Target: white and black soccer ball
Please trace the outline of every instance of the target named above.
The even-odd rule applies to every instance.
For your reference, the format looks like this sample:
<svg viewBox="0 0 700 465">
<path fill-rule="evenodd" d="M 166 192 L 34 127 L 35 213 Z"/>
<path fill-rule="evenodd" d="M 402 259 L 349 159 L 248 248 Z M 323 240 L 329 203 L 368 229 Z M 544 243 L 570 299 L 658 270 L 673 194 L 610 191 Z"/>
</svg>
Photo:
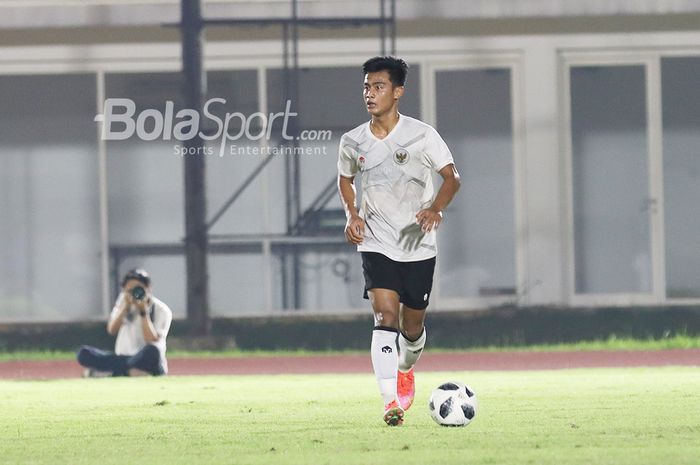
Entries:
<svg viewBox="0 0 700 465">
<path fill-rule="evenodd" d="M 476 396 L 473 390 L 468 386 L 462 383 L 451 381 L 441 385 L 432 392 L 428 404 L 431 416 L 435 422 L 442 426 L 465 426 L 472 422 L 476 415 L 478 408 L 478 404 Z"/>
</svg>

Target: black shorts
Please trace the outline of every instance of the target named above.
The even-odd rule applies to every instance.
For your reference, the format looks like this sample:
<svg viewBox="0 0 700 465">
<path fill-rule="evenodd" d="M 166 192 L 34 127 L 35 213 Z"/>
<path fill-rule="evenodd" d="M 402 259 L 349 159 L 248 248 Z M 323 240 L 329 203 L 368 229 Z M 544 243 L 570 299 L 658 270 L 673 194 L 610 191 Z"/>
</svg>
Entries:
<svg viewBox="0 0 700 465">
<path fill-rule="evenodd" d="M 395 290 L 399 295 L 400 302 L 411 308 L 421 310 L 427 308 L 432 287 L 434 269 L 436 261 L 435 257 L 426 260 L 411 262 L 398 262 L 390 259 L 382 254 L 373 252 L 361 252 L 363 271 L 365 282 L 364 298 L 368 299 L 368 290 L 378 288 Z"/>
</svg>

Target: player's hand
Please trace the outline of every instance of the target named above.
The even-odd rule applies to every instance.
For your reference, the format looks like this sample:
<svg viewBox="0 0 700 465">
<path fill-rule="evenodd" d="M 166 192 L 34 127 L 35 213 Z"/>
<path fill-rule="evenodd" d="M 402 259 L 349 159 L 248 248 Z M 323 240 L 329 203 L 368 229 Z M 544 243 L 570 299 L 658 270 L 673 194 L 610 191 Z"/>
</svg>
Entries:
<svg viewBox="0 0 700 465">
<path fill-rule="evenodd" d="M 127 310 L 129 305 L 129 301 L 127 299 L 127 295 L 122 290 L 117 297 L 116 302 L 115 300 L 115 305 L 119 310 L 119 311 L 123 312 Z"/>
<path fill-rule="evenodd" d="M 400 231 L 399 239 L 399 243 L 405 250 L 412 251 L 416 250 L 420 244 L 426 233 L 422 230 L 420 225 L 411 223 Z"/>
<path fill-rule="evenodd" d="M 354 215 L 349 218 L 346 224 L 345 229 L 345 237 L 349 243 L 357 245 L 362 243 L 364 235 L 365 225 L 365 220 L 358 215 Z"/>
<path fill-rule="evenodd" d="M 429 208 L 419 211 L 416 215 L 416 224 L 418 224 L 423 232 L 427 233 L 435 229 L 437 229 L 442 220 L 442 212 Z"/>
<path fill-rule="evenodd" d="M 132 295 L 131 294 L 130 290 L 125 290 L 123 293 L 123 309 L 129 311 L 131 311 L 134 300 Z"/>
<path fill-rule="evenodd" d="M 148 307 L 148 303 L 146 298 L 139 300 L 134 300 L 134 305 L 136 308 L 138 312 L 143 312 L 144 310 L 145 312 Z"/>
<path fill-rule="evenodd" d="M 133 299 L 134 306 L 136 307 L 137 311 L 141 312 L 146 311 L 150 305 L 151 301 L 151 296 L 150 292 L 147 291 L 145 296 L 140 300 Z"/>
</svg>

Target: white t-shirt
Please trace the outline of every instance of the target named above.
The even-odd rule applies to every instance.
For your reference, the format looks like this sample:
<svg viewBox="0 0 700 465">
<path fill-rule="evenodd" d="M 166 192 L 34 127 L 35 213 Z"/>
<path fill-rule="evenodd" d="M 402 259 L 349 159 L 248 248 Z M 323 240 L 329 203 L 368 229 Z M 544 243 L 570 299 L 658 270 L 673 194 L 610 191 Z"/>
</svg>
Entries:
<svg viewBox="0 0 700 465">
<path fill-rule="evenodd" d="M 121 326 L 118 332 L 115 344 L 115 353 L 118 355 L 125 355 L 130 356 L 135 354 L 146 346 L 146 342 L 143 336 L 141 317 L 136 309 L 132 309 L 133 311 L 124 318 Z M 152 303 L 145 318 L 151 318 L 154 327 L 159 337 L 157 341 L 151 343 L 159 349 L 161 356 L 161 362 L 164 370 L 167 374 L 168 369 L 166 355 L 166 340 L 172 320 L 172 312 L 168 306 L 157 298 L 152 297 Z M 119 296 L 111 313 L 110 319 L 115 319 L 121 307 L 124 296 L 123 291 Z"/>
<path fill-rule="evenodd" d="M 342 135 L 339 151 L 338 170 L 339 175 L 350 178 L 361 172 L 362 195 L 359 213 L 366 223 L 364 241 L 357 247 L 358 251 L 378 252 L 395 261 L 407 262 L 429 259 L 437 255 L 436 230 L 424 234 L 416 223 L 416 214 L 431 205 L 434 199 L 433 173 L 454 162 L 451 152 L 436 130 L 429 125 L 411 117 L 400 115 L 398 122 L 391 132 L 383 139 L 378 138 L 371 132 L 369 121 Z"/>
</svg>

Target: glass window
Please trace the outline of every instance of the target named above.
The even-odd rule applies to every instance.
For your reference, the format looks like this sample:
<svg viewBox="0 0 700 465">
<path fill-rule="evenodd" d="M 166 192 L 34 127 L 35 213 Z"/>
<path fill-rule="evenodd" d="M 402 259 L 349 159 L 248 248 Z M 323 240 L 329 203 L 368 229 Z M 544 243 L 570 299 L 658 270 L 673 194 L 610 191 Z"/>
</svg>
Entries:
<svg viewBox="0 0 700 465">
<path fill-rule="evenodd" d="M 144 140 L 135 134 L 126 140 L 107 141 L 107 172 L 109 239 L 111 244 L 175 243 L 181 241 L 184 235 L 184 189 L 183 158 L 178 152 L 183 143 L 173 138 L 169 141 L 164 140 L 160 135 L 153 140 Z M 105 76 L 105 88 L 106 98 L 131 99 L 135 104 L 134 120 L 145 110 L 154 109 L 165 115 L 167 101 L 174 102 L 173 115 L 183 108 L 181 73 L 171 72 L 139 73 L 109 74 Z M 184 284 L 185 264 L 184 257 L 146 257 L 129 257 L 122 264 L 119 273 L 135 267 L 142 267 L 151 273 L 155 295 L 168 304 L 176 315 L 184 315 L 186 292 Z M 144 126 L 147 131 L 155 130 L 154 119 L 149 119 Z M 115 123 L 113 130 L 123 131 L 124 126 Z M 125 111 L 117 108 L 116 113 Z"/>
<path fill-rule="evenodd" d="M 264 256 L 260 254 L 241 254 L 229 255 L 209 254 L 210 299 L 211 315 L 216 316 L 235 316 L 242 313 L 247 314 L 264 312 L 266 303 L 266 289 L 264 261 Z"/>
<path fill-rule="evenodd" d="M 512 294 L 516 292 L 514 181 L 512 119 L 511 74 L 509 69 L 442 70 L 436 73 L 437 128 L 451 150 L 462 179 L 462 188 L 445 213 L 445 221 L 439 233 L 439 247 L 438 266 L 442 296 L 458 298 Z"/>
<path fill-rule="evenodd" d="M 184 144 L 175 139 L 166 142 L 160 137 L 150 141 L 143 140 L 136 133 L 126 140 L 107 141 L 107 159 L 109 234 L 111 243 L 176 242 L 182 240 L 184 233 L 183 160 L 177 149 Z M 131 99 L 135 104 L 135 118 L 145 109 L 154 109 L 164 113 L 167 101 L 174 101 L 173 114 L 183 108 L 182 97 L 182 73 L 131 73 L 127 74 L 109 74 L 105 76 L 106 98 Z M 154 129 L 154 122 L 151 118 L 145 125 L 148 130 Z M 114 123 L 114 130 L 123 130 L 123 126 Z"/>
<path fill-rule="evenodd" d="M 248 134 L 257 137 L 265 130 L 262 126 L 263 120 L 258 113 L 258 93 L 257 70 L 229 70 L 225 71 L 211 71 L 207 74 L 208 82 L 208 92 L 207 99 L 224 99 L 225 103 L 216 101 L 210 104 L 211 112 L 222 121 L 226 121 L 227 113 L 230 120 L 228 132 L 230 139 L 224 143 L 224 150 L 220 151 L 222 143 L 221 139 L 209 141 L 208 146 L 215 155 L 207 155 L 207 192 L 208 218 L 212 217 L 230 197 L 242 185 L 263 159 L 259 153 L 249 152 L 248 148 L 255 149 L 261 147 L 261 141 L 249 139 L 245 133 L 247 127 L 241 127 L 242 123 L 248 126 Z M 259 234 L 264 232 L 269 219 L 263 189 L 267 186 L 263 179 L 267 173 L 263 172 L 242 193 L 210 230 L 211 234 Z M 216 121 L 207 122 L 213 131 L 217 130 Z"/>
<path fill-rule="evenodd" d="M 68 74 L 64 75 L 40 75 L 0 76 L 0 97 L 3 107 L 0 117 L 0 219 L 0 284 L 0 320 L 53 321 L 77 319 L 105 314 L 100 303 L 100 247 L 97 131 L 94 121 L 96 102 L 96 77 L 91 74 Z"/>
<path fill-rule="evenodd" d="M 227 70 L 208 72 L 208 99 L 217 98 L 227 102 L 211 103 L 212 113 L 223 121 L 230 115 L 228 134 L 233 140 L 224 141 L 224 150 L 220 151 L 222 143 L 220 139 L 208 142 L 215 154 L 207 157 L 207 189 L 208 219 L 213 217 L 234 192 L 238 190 L 265 158 L 259 152 L 251 151 L 265 145 L 265 139 L 254 139 L 265 132 L 264 119 L 259 115 L 257 70 Z M 234 316 L 238 313 L 259 312 L 266 307 L 264 255 L 258 254 L 213 255 L 209 254 L 210 296 L 211 314 L 218 316 Z M 268 165 L 241 194 L 210 230 L 211 235 L 258 234 L 267 233 L 272 221 L 269 208 L 275 197 L 264 192 L 270 187 Z"/>
<path fill-rule="evenodd" d="M 321 250 L 317 247 L 309 246 L 299 254 L 299 290 L 300 308 L 322 312 L 328 311 L 336 313 L 347 310 L 370 308 L 367 301 L 363 299 L 364 281 L 360 256 L 351 246 L 342 245 L 338 247 L 328 247 Z M 290 270 L 293 262 L 290 255 L 287 259 L 286 266 L 281 256 L 277 256 L 273 268 L 273 307 L 277 309 L 284 308 L 283 268 Z M 291 302 L 291 296 L 287 296 L 288 302 Z"/>
<path fill-rule="evenodd" d="M 211 133 L 221 130 L 216 119 L 225 124 L 227 114 L 231 115 L 227 133 L 234 139 L 225 141 L 221 153 L 222 137 L 207 142 L 207 153 L 198 155 L 183 155 L 184 143 L 174 138 L 168 141 L 159 136 L 152 142 L 135 136 L 123 141 L 109 141 L 108 146 L 109 221 L 111 242 L 117 244 L 180 242 L 184 234 L 184 201 L 183 172 L 184 156 L 206 156 L 207 219 L 211 218 L 244 181 L 259 163 L 261 157 L 242 154 L 231 154 L 230 147 L 260 146 L 244 134 L 237 137 L 248 121 L 252 122 L 248 129 L 251 134 L 259 134 L 261 119 L 251 118 L 258 110 L 257 72 L 253 70 L 209 71 L 205 102 L 215 98 L 225 101 L 211 101 L 208 110 L 214 117 L 203 116 L 200 128 Z M 173 101 L 173 114 L 184 108 L 182 96 L 182 77 L 180 73 L 132 73 L 107 75 L 106 80 L 107 98 L 129 98 L 134 101 L 137 115 L 147 109 L 165 110 L 167 101 Z M 256 282 L 262 281 L 262 256 L 211 256 L 209 261 L 211 281 L 210 292 L 213 314 L 224 314 L 240 308 L 243 303 L 240 296 L 256 296 L 237 270 L 245 269 L 247 277 Z M 265 232 L 266 214 L 261 178 L 257 178 L 219 219 L 210 231 L 213 235 L 258 234 Z M 135 257 L 128 260 L 134 266 L 152 266 L 154 285 L 158 282 L 159 296 L 177 312 L 184 314 L 186 296 L 183 279 L 185 267 L 183 257 Z M 264 296 L 260 293 L 251 307 L 261 309 Z M 154 129 L 154 121 L 147 121 L 146 130 Z M 173 125 L 182 120 L 174 116 Z"/>
<path fill-rule="evenodd" d="M 580 294 L 599 293 L 649 293 L 652 289 L 650 238 L 650 214 L 653 210 L 653 202 L 649 197 L 646 97 L 645 88 L 645 68 L 641 65 L 572 67 L 570 71 L 571 93 L 571 114 L 575 273 L 575 291 Z"/>
<path fill-rule="evenodd" d="M 315 200 L 325 187 L 332 183 L 337 175 L 337 160 L 339 140 L 342 134 L 370 119 L 362 101 L 363 77 L 360 67 L 340 67 L 336 68 L 304 68 L 300 70 L 298 102 L 290 102 L 291 110 L 298 113 L 295 122 L 298 126 L 299 131 L 318 131 L 316 140 L 307 140 L 315 133 L 300 133 L 306 140 L 299 140 L 299 146 L 307 148 L 318 148 L 310 154 L 301 156 L 300 195 L 302 212 Z M 399 111 L 407 115 L 420 118 L 420 69 L 417 65 L 410 68 L 404 96 L 401 100 Z M 273 69 L 268 71 L 267 81 L 269 112 L 285 111 L 286 98 L 283 69 Z M 273 133 L 273 144 L 281 144 L 281 124 L 278 120 Z M 329 203 L 329 208 L 341 209 L 340 202 L 336 194 Z M 279 186 L 284 188 L 284 169 L 281 163 L 279 169 Z M 284 209 L 280 213 L 284 218 Z"/>
<path fill-rule="evenodd" d="M 671 298 L 700 298 L 700 201 L 700 126 L 700 57 L 662 58 L 663 143 L 664 195 L 664 203 L 667 296 Z"/>
</svg>

